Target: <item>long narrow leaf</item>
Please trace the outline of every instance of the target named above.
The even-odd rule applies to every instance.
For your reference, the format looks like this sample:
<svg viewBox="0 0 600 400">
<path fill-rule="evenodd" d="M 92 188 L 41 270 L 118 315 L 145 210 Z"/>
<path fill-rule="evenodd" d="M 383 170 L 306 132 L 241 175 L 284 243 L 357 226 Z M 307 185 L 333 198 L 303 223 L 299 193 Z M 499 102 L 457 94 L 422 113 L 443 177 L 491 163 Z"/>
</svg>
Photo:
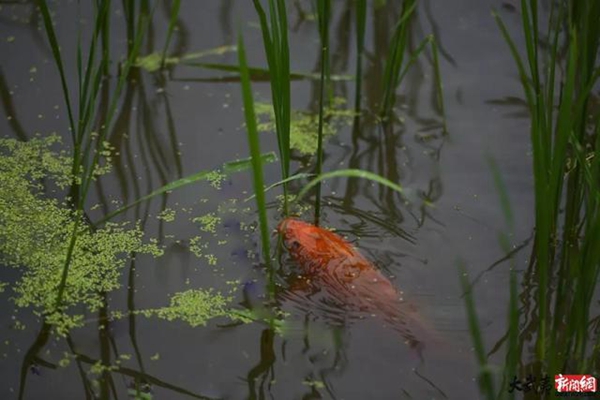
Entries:
<svg viewBox="0 0 600 400">
<path fill-rule="evenodd" d="M 263 257 L 267 265 L 271 265 L 269 234 L 268 222 L 266 212 L 266 204 L 264 190 L 264 183 L 262 165 L 260 157 L 260 152 L 259 139 L 250 80 L 242 34 L 238 33 L 238 52 L 241 75 L 242 80 L 241 85 L 247 134 L 251 157 L 253 176 L 253 183 L 259 217 Z"/>
<path fill-rule="evenodd" d="M 308 192 L 311 189 L 323 180 L 340 177 L 350 177 L 367 179 L 388 187 L 396 191 L 401 194 L 405 194 L 405 190 L 401 186 L 378 175 L 370 172 L 358 169 L 343 169 L 322 174 L 318 176 L 305 185 L 296 197 L 295 201 L 301 200 Z"/>
<path fill-rule="evenodd" d="M 179 13 L 180 6 L 181 0 L 174 0 L 171 10 L 169 23 L 167 35 L 164 46 L 162 54 L 161 68 L 165 68 L 165 63 L 166 55 L 170 42 L 172 35 Z"/>
<path fill-rule="evenodd" d="M 96 227 L 110 220 L 137 205 L 158 196 L 189 185 L 195 183 L 206 180 L 209 175 L 216 170 L 204 170 L 177 180 L 173 181 L 130 203 L 108 214 L 103 218 L 95 223 Z M 251 167 L 251 160 L 249 158 L 226 163 L 218 171 L 227 176 L 247 169 Z M 276 157 L 274 153 L 271 152 L 261 155 L 260 160 L 261 164 L 266 163 L 270 163 L 276 161 Z"/>
<path fill-rule="evenodd" d="M 53 56 L 59 72 L 63 94 L 67 108 L 70 127 L 74 146 L 76 143 L 76 129 L 71 105 L 70 96 L 66 80 L 63 63 L 60 51 L 60 47 L 57 40 L 52 21 L 48 7 L 45 0 L 36 0 L 41 11 L 46 31 L 50 44 Z"/>
</svg>

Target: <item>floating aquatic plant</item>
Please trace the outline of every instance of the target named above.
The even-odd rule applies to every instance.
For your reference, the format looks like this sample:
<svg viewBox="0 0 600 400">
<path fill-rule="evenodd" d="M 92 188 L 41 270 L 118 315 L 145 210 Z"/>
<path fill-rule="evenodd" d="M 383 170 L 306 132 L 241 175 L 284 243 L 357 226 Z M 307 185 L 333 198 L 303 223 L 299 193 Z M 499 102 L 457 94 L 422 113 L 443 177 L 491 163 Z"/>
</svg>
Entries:
<svg viewBox="0 0 600 400">
<path fill-rule="evenodd" d="M 191 222 L 196 222 L 200 224 L 200 228 L 202 231 L 215 234 L 216 232 L 217 225 L 221 222 L 221 218 L 214 213 L 209 213 L 207 214 L 193 218 Z"/>
<path fill-rule="evenodd" d="M 79 223 L 78 239 L 73 251 L 71 268 L 65 287 L 61 310 L 55 310 L 56 295 L 60 282 L 70 235 L 78 216 L 68 204 L 46 196 L 42 179 L 48 183 L 52 182 L 59 188 L 66 188 L 71 183 L 70 158 L 61 153 L 53 152 L 50 147 L 59 141 L 58 137 L 36 138 L 28 142 L 20 142 L 10 139 L 0 139 L 0 193 L 0 263 L 23 270 L 22 278 L 13 285 L 14 303 L 20 307 L 33 307 L 37 315 L 44 315 L 48 323 L 55 325 L 58 333 L 65 334 L 71 328 L 83 325 L 83 316 L 68 313 L 73 307 L 81 305 L 94 312 L 103 305 L 103 293 L 120 288 L 120 270 L 125 264 L 127 256 L 134 253 L 161 255 L 162 251 L 154 242 L 144 243 L 142 229 L 136 225 L 110 223 L 95 231 L 84 220 Z"/>
<path fill-rule="evenodd" d="M 175 210 L 171 208 L 165 208 L 158 214 L 157 219 L 167 222 L 172 222 L 175 220 L 176 214 L 176 210 Z"/>
<path fill-rule="evenodd" d="M 300 110 L 293 110 L 291 116 L 290 141 L 290 147 L 305 155 L 315 154 L 318 147 L 318 115 Z M 324 108 L 324 116 L 325 122 L 323 126 L 323 134 L 324 138 L 330 137 L 334 136 L 341 127 L 345 125 L 350 125 L 355 115 L 355 111 L 344 108 L 345 103 L 345 99 L 336 96 L 330 106 Z M 275 119 L 275 114 L 271 104 L 258 102 L 255 106 L 257 115 L 262 119 L 257 127 L 260 132 L 274 132 L 276 128 Z"/>
<path fill-rule="evenodd" d="M 205 242 L 201 236 L 195 236 L 190 239 L 190 243 L 189 248 L 190 252 L 199 258 L 205 258 L 208 264 L 212 266 L 216 265 L 218 261 L 217 257 L 213 254 L 208 252 L 209 247 L 207 242 Z"/>
<path fill-rule="evenodd" d="M 213 188 L 217 189 L 221 189 L 221 185 L 224 180 L 226 179 L 227 175 L 218 170 L 215 170 L 210 172 L 206 175 L 206 179 Z"/>
<path fill-rule="evenodd" d="M 226 297 L 221 294 L 210 289 L 205 290 L 197 289 L 194 289 L 174 294 L 170 300 L 170 306 L 156 309 L 141 310 L 140 313 L 147 317 L 155 316 L 168 321 L 181 320 L 187 323 L 193 327 L 200 326 L 205 326 L 209 320 L 218 317 L 225 317 L 236 318 L 229 310 L 229 304 L 233 299 L 230 297 Z"/>
</svg>

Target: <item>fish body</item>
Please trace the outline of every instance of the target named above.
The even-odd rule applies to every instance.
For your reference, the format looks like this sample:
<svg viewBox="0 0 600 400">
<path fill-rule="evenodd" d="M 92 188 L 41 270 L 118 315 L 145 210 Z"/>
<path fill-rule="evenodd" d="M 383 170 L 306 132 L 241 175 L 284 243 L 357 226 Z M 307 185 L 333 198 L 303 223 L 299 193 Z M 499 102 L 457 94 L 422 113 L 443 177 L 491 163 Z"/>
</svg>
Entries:
<svg viewBox="0 0 600 400">
<path fill-rule="evenodd" d="M 294 218 L 288 218 L 279 223 L 278 230 L 283 238 L 284 245 L 291 256 L 303 270 L 312 285 L 324 290 L 346 308 L 381 316 L 382 319 L 400 333 L 408 344 L 412 347 L 422 348 L 422 344 L 416 338 L 409 328 L 410 321 L 414 319 L 414 311 L 403 301 L 402 294 L 384 275 L 353 246 L 338 235 L 330 231 Z"/>
</svg>

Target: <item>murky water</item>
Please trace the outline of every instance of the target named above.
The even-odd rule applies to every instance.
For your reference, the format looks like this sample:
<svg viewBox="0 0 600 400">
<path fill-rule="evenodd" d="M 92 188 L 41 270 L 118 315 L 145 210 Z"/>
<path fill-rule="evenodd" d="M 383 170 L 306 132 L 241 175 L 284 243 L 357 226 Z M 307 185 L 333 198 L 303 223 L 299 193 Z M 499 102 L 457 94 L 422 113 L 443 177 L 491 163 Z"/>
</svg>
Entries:
<svg viewBox="0 0 600 400">
<path fill-rule="evenodd" d="M 345 126 L 326 144 L 325 171 L 346 167 L 366 169 L 426 193 L 434 207 L 405 206 L 398 196 L 366 181 L 335 180 L 325 184 L 324 224 L 347 236 L 407 297 L 429 329 L 421 358 L 377 318 L 357 319 L 335 306 L 297 298 L 281 277 L 281 308 L 289 314 L 290 331 L 277 336 L 260 323 L 224 327 L 227 321 L 211 321 L 206 328 L 139 317 L 121 319 L 98 332 L 98 315 L 87 315 L 87 326 L 73 331 L 69 340 L 51 337 L 45 344 L 39 340 L 40 322 L 27 310 L 14 310 L 9 289 L 1 294 L 0 323 L 0 398 L 15 398 L 24 389 L 24 398 L 85 399 L 89 366 L 99 360 L 112 364 L 123 355 L 119 369 L 108 374 L 110 383 L 102 394 L 125 399 L 133 382 L 146 383 L 156 399 L 202 398 L 465 399 L 478 397 L 477 374 L 459 280 L 458 261 L 463 260 L 472 278 L 482 273 L 474 294 L 488 350 L 505 334 L 508 291 L 508 265 L 502 263 L 487 271 L 504 254 L 498 243 L 498 233 L 506 228 L 487 158 L 493 157 L 501 168 L 518 223 L 512 243 L 519 246 L 530 238 L 533 222 L 532 189 L 527 118 L 522 105 L 511 99 L 523 97 L 514 64 L 490 13 L 492 6 L 502 11 L 510 31 L 519 36 L 518 16 L 500 1 L 422 1 L 410 35 L 413 49 L 426 34 L 435 33 L 439 39 L 449 135 L 442 136 L 441 117 L 434 106 L 433 70 L 429 59 L 421 58 L 398 91 L 397 115 L 403 120 L 384 130 L 367 115 L 356 128 Z M 127 203 L 175 179 L 248 155 L 239 83 L 223 72 L 176 65 L 168 73 L 136 71 L 135 82 L 125 88 L 111 142 L 118 149 L 113 174 L 101 178 L 91 194 L 89 205 L 102 205 L 92 215 L 93 219 L 114 208 L 113 199 Z M 266 291 L 264 272 L 247 253 L 259 251 L 258 236 L 241 228 L 256 221 L 253 201 L 242 203 L 252 190 L 249 171 L 229 177 L 218 191 L 207 184 L 191 185 L 128 212 L 127 219 L 144 218 L 146 233 L 167 246 L 162 258 L 139 257 L 122 272 L 125 289 L 108 294 L 110 311 L 166 306 L 169 294 L 195 287 L 231 290 L 225 281 L 255 282 L 236 292 L 234 303 L 242 302 L 245 296 L 259 304 Z M 25 139 L 58 131 L 69 144 L 66 116 L 60 83 L 40 18 L 32 2 L 0 5 L 1 94 L 0 135 Z M 251 1 L 184 1 L 171 47 L 177 55 L 234 44 L 238 28 L 243 29 L 250 65 L 265 66 L 261 34 Z M 374 111 L 381 96 L 382 70 L 391 32 L 400 10 L 400 1 L 390 1 L 376 12 L 370 6 L 367 25 L 363 106 Z M 309 2 L 289 2 L 291 71 L 317 72 L 319 67 L 318 33 Z M 335 1 L 331 23 L 332 73 L 354 74 L 355 48 L 353 2 Z M 75 2 L 61 1 L 54 4 L 57 31 L 71 84 L 75 84 L 74 62 L 78 13 Z M 310 110 L 318 104 L 318 81 L 300 80 L 292 82 L 292 108 Z M 158 6 L 142 54 L 162 50 L 168 22 L 167 7 Z M 114 41 L 113 59 L 119 59 L 127 44 L 120 2 L 114 2 L 111 19 Z M 202 234 L 218 262 L 214 266 L 188 252 L 189 239 Z M 190 217 L 218 211 L 222 217 L 215 235 L 200 232 Z M 334 82 L 334 92 L 353 104 L 354 81 Z M 292 170 L 310 172 L 314 166 L 310 157 L 296 157 Z M 236 52 L 206 58 L 207 62 L 237 64 Z M 275 190 L 269 192 L 271 227 L 279 220 Z M 270 100 L 268 82 L 252 83 L 258 99 Z M 154 218 L 165 206 L 178 211 L 174 223 Z M 65 352 L 80 354 L 80 364 L 57 365 Z M 277 150 L 274 135 L 262 134 L 262 151 Z M 280 180 L 277 164 L 266 166 L 267 183 Z M 21 370 L 25 357 L 38 349 L 33 367 Z M 2 269 L 3 282 L 18 280 L 17 271 Z M 517 254 L 517 266 L 526 261 L 528 246 Z M 282 275 L 296 270 L 292 262 L 284 260 Z M 500 354 L 490 358 L 501 364 Z M 25 326 L 16 330 L 15 319 Z M 81 21 L 84 31 L 91 21 Z"/>
</svg>

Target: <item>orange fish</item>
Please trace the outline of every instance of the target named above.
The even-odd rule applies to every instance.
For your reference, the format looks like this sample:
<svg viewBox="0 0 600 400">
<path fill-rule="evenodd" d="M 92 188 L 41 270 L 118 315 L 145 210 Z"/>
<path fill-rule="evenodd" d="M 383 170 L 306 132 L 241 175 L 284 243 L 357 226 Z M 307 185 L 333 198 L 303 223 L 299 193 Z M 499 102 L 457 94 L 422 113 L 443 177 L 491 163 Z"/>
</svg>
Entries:
<svg viewBox="0 0 600 400">
<path fill-rule="evenodd" d="M 419 354 L 424 346 L 414 335 L 408 327 L 415 321 L 414 311 L 403 301 L 401 292 L 370 262 L 351 245 L 338 235 L 330 231 L 293 218 L 288 218 L 279 223 L 278 230 L 289 253 L 304 271 L 310 284 L 326 291 L 346 308 L 378 315 L 387 323 L 400 333 L 409 346 L 418 350 Z"/>
</svg>

